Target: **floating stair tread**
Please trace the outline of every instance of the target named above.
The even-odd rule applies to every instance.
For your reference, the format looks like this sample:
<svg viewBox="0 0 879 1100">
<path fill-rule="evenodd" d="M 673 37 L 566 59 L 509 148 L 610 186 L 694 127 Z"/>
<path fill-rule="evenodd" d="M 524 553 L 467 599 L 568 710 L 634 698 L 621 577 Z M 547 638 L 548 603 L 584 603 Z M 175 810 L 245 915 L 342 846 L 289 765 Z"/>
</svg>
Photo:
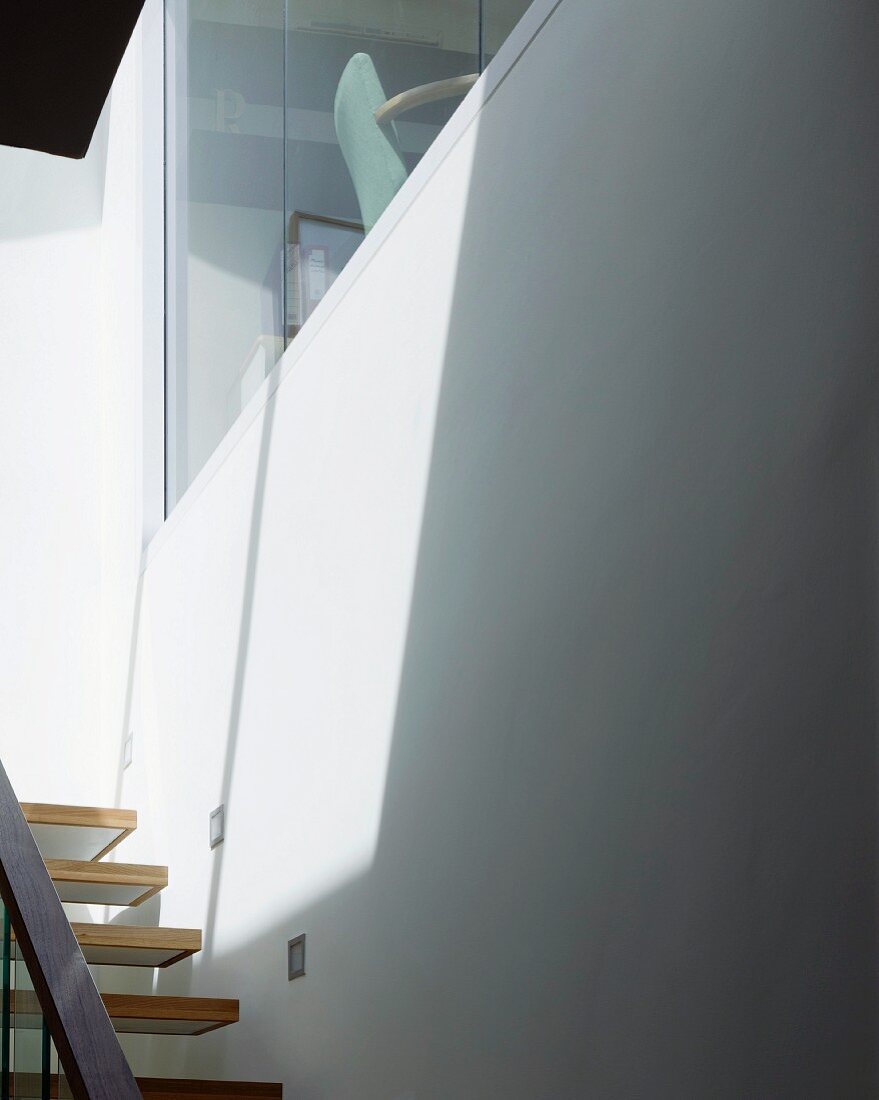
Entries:
<svg viewBox="0 0 879 1100">
<path fill-rule="evenodd" d="M 101 993 L 102 999 L 116 1031 L 122 1033 L 184 1035 L 196 1036 L 236 1022 L 239 1017 L 239 1001 L 230 999 Z M 11 1007 L 15 1015 L 15 1027 L 41 1027 L 41 1016 L 36 996 L 32 991 L 13 992 Z"/>
<path fill-rule="evenodd" d="M 129 810 L 33 803 L 21 803 L 22 810 L 44 859 L 79 860 L 98 860 L 137 828 L 137 813 Z"/>
<path fill-rule="evenodd" d="M 282 1100 L 283 1088 L 281 1084 L 266 1083 L 206 1081 L 182 1079 L 135 1078 L 142 1096 L 148 1100 Z M 14 1092 L 15 1097 L 42 1097 L 42 1078 L 38 1072 L 19 1072 L 13 1074 Z M 49 1089 L 50 1100 L 57 1100 L 59 1092 L 57 1075 L 53 1074 Z M 70 1096 L 69 1085 L 63 1089 L 63 1096 Z"/>
<path fill-rule="evenodd" d="M 46 859 L 46 865 L 60 898 L 64 902 L 124 906 L 138 906 L 168 885 L 168 867 L 134 864 L 96 862 L 92 860 L 76 860 Z"/>
<path fill-rule="evenodd" d="M 200 930 L 171 928 L 79 923 L 73 922 L 71 926 L 87 962 L 96 965 L 101 964 L 166 968 L 201 950 L 202 935 Z"/>
<path fill-rule="evenodd" d="M 239 1001 L 231 999 L 163 996 L 157 995 L 101 994 L 104 1004 L 117 1032 L 152 1034 L 200 1035 L 212 1030 L 237 1022 L 239 1018 Z"/>
<path fill-rule="evenodd" d="M 283 1093 L 282 1084 L 161 1079 L 136 1078 L 143 1097 L 152 1100 L 211 1100 L 281 1100 Z"/>
<path fill-rule="evenodd" d="M 71 922 L 71 927 L 87 962 L 93 965 L 112 965 L 166 968 L 201 950 L 202 935 L 200 930 L 157 927 L 147 927 Z"/>
</svg>

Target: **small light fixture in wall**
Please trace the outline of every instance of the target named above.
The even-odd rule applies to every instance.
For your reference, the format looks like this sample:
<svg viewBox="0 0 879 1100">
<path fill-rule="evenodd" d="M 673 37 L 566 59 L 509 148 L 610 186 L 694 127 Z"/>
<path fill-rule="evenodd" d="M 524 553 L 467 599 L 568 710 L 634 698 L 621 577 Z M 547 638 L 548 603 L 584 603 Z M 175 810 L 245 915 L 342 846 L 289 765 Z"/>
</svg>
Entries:
<svg viewBox="0 0 879 1100">
<path fill-rule="evenodd" d="M 133 739 L 134 735 L 132 731 L 126 740 L 125 740 L 123 748 L 123 758 L 122 767 L 124 771 L 126 769 L 131 765 L 133 756 Z"/>
<path fill-rule="evenodd" d="M 288 941 L 287 949 L 288 959 L 288 980 L 292 981 L 294 979 L 305 975 L 305 934 L 302 934 Z"/>
<path fill-rule="evenodd" d="M 220 805 L 209 815 L 209 836 L 211 850 L 224 841 L 225 825 L 225 805 Z"/>
</svg>

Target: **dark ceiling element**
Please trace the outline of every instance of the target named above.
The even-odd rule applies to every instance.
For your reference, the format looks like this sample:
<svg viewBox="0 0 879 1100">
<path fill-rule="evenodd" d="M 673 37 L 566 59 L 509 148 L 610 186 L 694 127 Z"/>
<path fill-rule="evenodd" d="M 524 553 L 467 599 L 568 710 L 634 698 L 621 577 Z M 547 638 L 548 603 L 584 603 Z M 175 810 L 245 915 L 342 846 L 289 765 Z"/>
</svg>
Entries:
<svg viewBox="0 0 879 1100">
<path fill-rule="evenodd" d="M 145 0 L 0 0 L 0 144 L 29 148 L 78 159 L 85 155 L 107 95 Z"/>
</svg>

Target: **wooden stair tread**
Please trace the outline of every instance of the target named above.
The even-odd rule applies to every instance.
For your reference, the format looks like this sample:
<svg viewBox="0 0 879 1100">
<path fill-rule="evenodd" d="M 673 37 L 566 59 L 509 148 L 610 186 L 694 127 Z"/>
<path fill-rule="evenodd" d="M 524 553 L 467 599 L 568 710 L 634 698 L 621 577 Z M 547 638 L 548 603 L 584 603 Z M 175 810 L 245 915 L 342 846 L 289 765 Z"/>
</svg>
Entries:
<svg viewBox="0 0 879 1100">
<path fill-rule="evenodd" d="M 86 959 L 90 964 L 104 964 L 166 968 L 201 950 L 202 944 L 201 930 L 193 929 L 97 924 L 87 924 L 72 922 L 71 926 Z"/>
<path fill-rule="evenodd" d="M 135 1079 L 143 1097 L 152 1100 L 282 1100 L 283 1086 L 277 1083 L 175 1079 L 139 1078 Z M 40 1097 L 42 1093 L 42 1080 L 39 1072 L 18 1072 L 12 1074 L 15 1097 Z M 59 1093 L 58 1075 L 53 1073 L 49 1088 L 50 1100 L 57 1100 Z M 65 1084 L 61 1091 L 61 1097 L 71 1097 L 69 1086 Z"/>
<path fill-rule="evenodd" d="M 202 937 L 201 930 L 160 927 L 149 927 L 71 922 L 71 927 L 87 962 L 92 965 L 135 966 L 164 969 L 201 950 Z"/>
<path fill-rule="evenodd" d="M 199 1035 L 239 1021 L 239 1002 L 235 999 L 101 993 L 102 1000 L 117 1032 L 148 1034 Z M 41 1017 L 36 994 L 31 991 L 13 991 L 11 1007 L 16 1016 L 16 1027 L 41 1026 Z"/>
<path fill-rule="evenodd" d="M 48 858 L 45 862 L 57 891 L 62 901 L 105 905 L 138 906 L 168 885 L 168 867 L 136 864 L 97 862 L 93 860 L 73 860 Z"/>
<path fill-rule="evenodd" d="M 133 1030 L 153 1034 L 162 1033 L 199 1035 L 211 1030 L 237 1022 L 239 1018 L 239 1003 L 237 999 L 228 999 L 153 995 L 101 994 L 108 1013 L 118 1031 Z M 153 1028 L 160 1024 L 179 1025 L 158 1031 Z M 153 1027 L 139 1027 L 143 1024 L 152 1023 Z M 127 1021 L 131 1026 L 125 1026 Z"/>
<path fill-rule="evenodd" d="M 19 803 L 44 858 L 75 860 L 99 860 L 137 828 L 137 813 L 131 810 L 36 803 Z"/>
<path fill-rule="evenodd" d="M 137 1083 L 144 1097 L 149 1097 L 155 1100 L 180 1100 L 185 1097 L 189 1100 L 281 1100 L 283 1093 L 282 1084 L 269 1083 L 205 1081 L 178 1079 L 165 1079 L 137 1078 Z"/>
</svg>

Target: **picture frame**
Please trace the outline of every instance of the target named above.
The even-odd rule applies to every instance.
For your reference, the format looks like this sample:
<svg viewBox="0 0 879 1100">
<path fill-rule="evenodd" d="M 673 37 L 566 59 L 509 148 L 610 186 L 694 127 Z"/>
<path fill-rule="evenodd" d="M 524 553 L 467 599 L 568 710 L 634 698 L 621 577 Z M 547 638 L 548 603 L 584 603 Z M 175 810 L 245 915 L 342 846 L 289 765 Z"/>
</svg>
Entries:
<svg viewBox="0 0 879 1100">
<path fill-rule="evenodd" d="M 365 234 L 363 223 L 353 220 L 294 210 L 289 219 L 287 262 L 286 326 L 288 338 L 293 338 L 316 308 L 364 238 Z"/>
</svg>

